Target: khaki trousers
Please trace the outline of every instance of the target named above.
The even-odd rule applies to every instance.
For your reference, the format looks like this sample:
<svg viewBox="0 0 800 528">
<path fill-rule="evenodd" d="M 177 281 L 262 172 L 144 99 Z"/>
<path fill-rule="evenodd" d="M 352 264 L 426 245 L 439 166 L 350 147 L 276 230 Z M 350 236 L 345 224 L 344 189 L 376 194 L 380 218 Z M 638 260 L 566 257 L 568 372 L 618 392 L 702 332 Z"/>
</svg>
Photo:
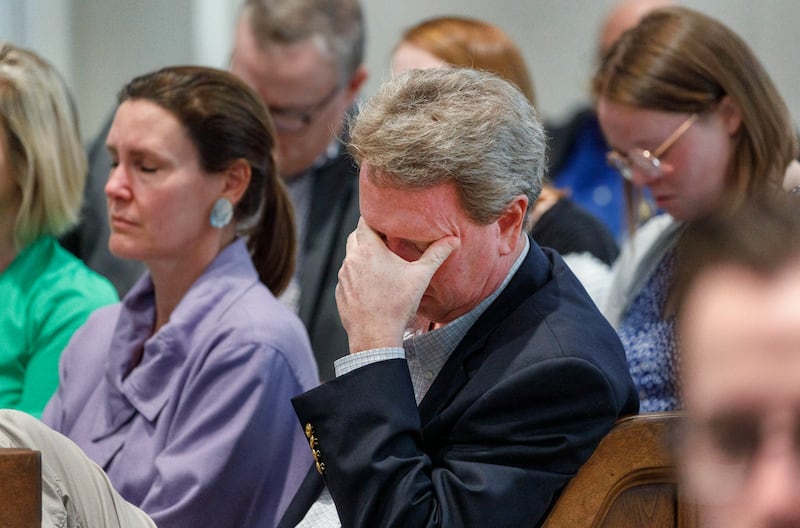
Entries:
<svg viewBox="0 0 800 528">
<path fill-rule="evenodd" d="M 41 452 L 43 494 L 42 499 L 42 527 L 73 528 L 115 527 L 126 528 L 156 528 L 155 523 L 142 511 L 125 500 L 116 492 L 104 471 L 86 456 L 75 443 L 31 416 L 18 411 L 0 409 L 0 447 L 9 447 L 35 449 Z"/>
</svg>

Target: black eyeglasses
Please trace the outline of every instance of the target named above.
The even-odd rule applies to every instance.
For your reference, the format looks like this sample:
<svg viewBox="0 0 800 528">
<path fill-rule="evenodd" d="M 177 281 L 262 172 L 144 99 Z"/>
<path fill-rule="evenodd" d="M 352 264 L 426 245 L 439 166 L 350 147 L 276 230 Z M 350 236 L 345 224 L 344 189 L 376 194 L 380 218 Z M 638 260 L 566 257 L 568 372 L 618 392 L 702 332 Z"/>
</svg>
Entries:
<svg viewBox="0 0 800 528">
<path fill-rule="evenodd" d="M 267 106 L 277 131 L 290 132 L 297 132 L 301 131 L 310 125 L 321 111 L 329 104 L 342 89 L 342 84 L 336 84 L 322 99 L 315 103 L 304 108 L 291 108 L 275 106 Z"/>
<path fill-rule="evenodd" d="M 692 114 L 660 145 L 654 151 L 638 148 L 631 149 L 626 155 L 614 150 L 609 151 L 606 156 L 608 164 L 617 169 L 626 180 L 631 181 L 633 177 L 633 167 L 640 168 L 649 179 L 656 179 L 662 175 L 661 163 L 660 159 L 666 152 L 692 125 L 698 119 L 698 114 Z"/>
</svg>

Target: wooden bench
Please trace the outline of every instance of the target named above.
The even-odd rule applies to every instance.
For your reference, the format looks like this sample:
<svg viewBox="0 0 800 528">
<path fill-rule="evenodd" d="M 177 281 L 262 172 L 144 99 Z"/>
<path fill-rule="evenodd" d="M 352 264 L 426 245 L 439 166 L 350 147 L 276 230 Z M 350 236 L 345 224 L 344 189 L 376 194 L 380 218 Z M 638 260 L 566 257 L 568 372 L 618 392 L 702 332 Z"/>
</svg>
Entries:
<svg viewBox="0 0 800 528">
<path fill-rule="evenodd" d="M 620 420 L 601 442 L 595 452 L 564 489 L 544 523 L 543 528 L 692 528 L 699 526 L 695 507 L 683 499 L 678 489 L 676 467 L 668 442 L 671 432 L 682 419 L 680 413 L 647 413 Z"/>
<path fill-rule="evenodd" d="M 0 448 L 0 528 L 37 528 L 41 527 L 42 507 L 42 499 L 41 461 L 40 452 L 26 449 Z"/>
</svg>

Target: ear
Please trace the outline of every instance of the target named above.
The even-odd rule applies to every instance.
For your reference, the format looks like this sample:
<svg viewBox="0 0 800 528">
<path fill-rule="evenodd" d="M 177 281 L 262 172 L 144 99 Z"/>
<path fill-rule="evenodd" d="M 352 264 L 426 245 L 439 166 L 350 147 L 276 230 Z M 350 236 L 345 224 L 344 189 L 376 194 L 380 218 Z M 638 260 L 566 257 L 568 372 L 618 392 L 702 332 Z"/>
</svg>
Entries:
<svg viewBox="0 0 800 528">
<path fill-rule="evenodd" d="M 224 188 L 223 186 L 222 196 L 227 197 L 234 205 L 239 202 L 249 186 L 251 178 L 251 169 L 250 165 L 243 157 L 234 161 L 223 173 Z"/>
<path fill-rule="evenodd" d="M 368 78 L 368 74 L 366 69 L 364 66 L 360 66 L 352 76 L 345 87 L 345 92 L 350 103 L 354 100 Z"/>
<path fill-rule="evenodd" d="M 719 101 L 717 110 L 723 122 L 724 126 L 730 137 L 737 133 L 742 123 L 742 114 L 739 106 L 728 94 Z"/>
<path fill-rule="evenodd" d="M 500 250 L 503 255 L 511 253 L 515 251 L 520 241 L 520 235 L 524 227 L 526 219 L 526 213 L 528 205 L 528 197 L 524 195 L 517 195 L 497 220 L 497 224 L 499 229 L 500 243 Z"/>
</svg>

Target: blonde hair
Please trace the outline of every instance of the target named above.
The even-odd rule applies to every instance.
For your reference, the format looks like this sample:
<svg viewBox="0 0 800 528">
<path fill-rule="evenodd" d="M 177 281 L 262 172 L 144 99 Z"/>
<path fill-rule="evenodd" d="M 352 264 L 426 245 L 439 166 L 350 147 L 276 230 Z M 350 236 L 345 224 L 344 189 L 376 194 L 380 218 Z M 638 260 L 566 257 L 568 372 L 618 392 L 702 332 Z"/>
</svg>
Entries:
<svg viewBox="0 0 800 528">
<path fill-rule="evenodd" d="M 729 189 L 727 205 L 735 207 L 742 203 L 749 195 L 780 187 L 787 167 L 797 154 L 797 142 L 788 109 L 766 71 L 747 45 L 738 35 L 717 20 L 687 8 L 673 7 L 652 11 L 635 27 L 624 33 L 606 54 L 593 80 L 594 95 L 615 102 L 659 111 L 701 114 L 714 109 L 724 97 L 728 97 L 741 110 L 742 124 L 733 139 L 731 181 L 725 182 Z M 629 200 L 629 216 L 639 207 L 635 200 Z M 627 191 L 633 190 L 626 181 Z"/>
<path fill-rule="evenodd" d="M 83 196 L 87 166 L 85 153 L 81 143 L 74 104 L 64 81 L 54 67 L 32 52 L 7 43 L 0 43 L 0 123 L 6 131 L 6 144 L 1 146 L 7 154 L 10 172 L 20 191 L 21 201 L 14 228 L 15 245 L 22 247 L 43 236 L 58 236 L 77 223 Z"/>
<path fill-rule="evenodd" d="M 488 224 L 496 220 L 518 195 L 527 195 L 529 204 L 534 203 L 541 191 L 545 165 L 545 137 L 541 123 L 529 102 L 512 84 L 490 73 L 471 69 L 430 69 L 409 71 L 389 81 L 362 107 L 351 128 L 350 150 L 358 164 L 367 164 L 369 177 L 378 185 L 390 185 L 405 189 L 423 189 L 446 183 L 454 184 L 463 211 L 478 224 Z"/>
</svg>

